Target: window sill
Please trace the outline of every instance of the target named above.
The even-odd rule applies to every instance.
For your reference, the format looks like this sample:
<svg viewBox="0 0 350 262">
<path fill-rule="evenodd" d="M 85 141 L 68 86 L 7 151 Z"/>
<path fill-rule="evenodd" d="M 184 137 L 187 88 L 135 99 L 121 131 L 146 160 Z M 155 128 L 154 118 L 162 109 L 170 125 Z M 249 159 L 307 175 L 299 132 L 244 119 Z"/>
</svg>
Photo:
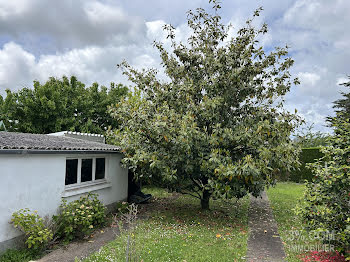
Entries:
<svg viewBox="0 0 350 262">
<path fill-rule="evenodd" d="M 62 192 L 62 196 L 63 198 L 73 196 L 90 192 L 106 188 L 112 187 L 112 184 L 110 183 L 105 180 L 100 182 L 95 182 L 77 185 L 75 186 L 66 187 L 64 191 Z"/>
</svg>

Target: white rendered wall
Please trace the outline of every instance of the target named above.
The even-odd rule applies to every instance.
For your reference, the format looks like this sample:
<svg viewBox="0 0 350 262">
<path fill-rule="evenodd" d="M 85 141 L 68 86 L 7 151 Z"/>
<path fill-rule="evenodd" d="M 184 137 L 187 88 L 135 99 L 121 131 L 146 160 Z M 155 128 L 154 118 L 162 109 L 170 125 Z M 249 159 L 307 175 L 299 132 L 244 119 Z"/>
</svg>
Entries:
<svg viewBox="0 0 350 262">
<path fill-rule="evenodd" d="M 72 157 L 72 155 L 45 154 L 36 155 L 32 154 L 16 155 L 18 154 L 6 155 L 0 154 L 0 243 L 14 238 L 22 234 L 9 223 L 11 219 L 12 213 L 20 209 L 27 208 L 38 211 L 39 215 L 52 217 L 51 216 L 56 213 L 63 197 L 69 201 L 79 198 L 86 191 L 91 191 L 99 194 L 99 199 L 106 205 L 114 203 L 123 200 L 127 199 L 127 187 L 128 183 L 127 170 L 121 167 L 120 162 L 121 158 L 121 154 L 100 155 L 100 157 L 106 157 L 106 177 L 107 183 L 99 185 L 81 188 L 66 190 L 65 185 L 65 172 L 66 156 Z M 88 158 L 89 155 L 84 155 Z M 76 155 L 81 157 L 82 155 Z"/>
</svg>

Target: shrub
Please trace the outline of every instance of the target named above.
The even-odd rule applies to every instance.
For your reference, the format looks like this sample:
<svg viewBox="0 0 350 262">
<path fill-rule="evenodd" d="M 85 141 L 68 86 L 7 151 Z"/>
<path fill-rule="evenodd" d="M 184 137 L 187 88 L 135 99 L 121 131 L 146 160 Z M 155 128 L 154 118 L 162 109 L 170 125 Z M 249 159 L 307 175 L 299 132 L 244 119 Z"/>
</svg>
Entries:
<svg viewBox="0 0 350 262">
<path fill-rule="evenodd" d="M 309 165 L 315 177 L 313 181 L 307 183 L 303 201 L 297 210 L 305 222 L 306 229 L 321 232 L 330 232 L 332 239 L 322 239 L 334 245 L 337 250 L 344 254 L 350 250 L 350 171 L 350 122 L 338 122 L 335 131 L 335 135 L 330 146 L 321 148 L 324 155 L 323 159 Z M 327 162 L 327 166 L 324 165 L 323 161 Z M 350 255 L 348 252 L 346 256 Z"/>
<path fill-rule="evenodd" d="M 350 166 L 340 165 L 340 166 L 330 162 L 327 168 L 318 166 L 313 169 L 316 175 L 314 182 L 307 183 L 304 198 L 305 200 L 302 209 L 298 210 L 299 213 L 306 222 L 306 228 L 309 230 L 313 230 L 325 232 L 330 232 L 331 239 L 324 239 L 328 241 L 328 240 L 337 247 L 339 251 L 344 251 L 350 242 L 350 198 L 350 177 L 348 173 Z"/>
<path fill-rule="evenodd" d="M 289 180 L 293 181 L 294 182 L 303 182 L 306 180 L 311 182 L 314 177 L 314 176 L 312 172 L 307 166 L 308 163 L 313 163 L 319 159 L 323 157 L 323 153 L 320 150 L 320 148 L 303 148 L 301 152 L 299 158 L 300 163 L 301 161 L 301 165 L 299 169 L 294 171 L 290 173 Z"/>
<path fill-rule="evenodd" d="M 26 244 L 29 249 L 38 250 L 42 250 L 46 248 L 49 243 L 53 238 L 53 232 L 44 224 L 44 220 L 37 213 L 37 211 L 32 212 L 28 209 L 22 209 L 18 211 L 13 213 L 11 222 L 14 224 L 14 227 L 18 228 L 25 233 Z"/>
<path fill-rule="evenodd" d="M 54 220 L 57 224 L 57 233 L 58 237 L 62 238 L 66 241 L 70 241 L 77 237 L 80 238 L 91 233 L 96 226 L 104 225 L 105 221 L 105 215 L 106 209 L 103 205 L 98 199 L 96 194 L 89 193 L 87 195 L 80 197 L 80 199 L 68 203 L 64 198 L 60 206 L 61 210 L 60 215 L 54 216 Z"/>
</svg>

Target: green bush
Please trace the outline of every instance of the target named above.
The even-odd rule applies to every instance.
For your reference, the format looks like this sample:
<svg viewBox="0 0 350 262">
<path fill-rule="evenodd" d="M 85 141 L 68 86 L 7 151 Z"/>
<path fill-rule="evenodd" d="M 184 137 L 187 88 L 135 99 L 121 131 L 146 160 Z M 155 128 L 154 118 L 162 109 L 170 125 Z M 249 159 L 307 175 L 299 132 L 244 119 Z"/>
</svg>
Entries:
<svg viewBox="0 0 350 262">
<path fill-rule="evenodd" d="M 11 222 L 13 223 L 15 228 L 19 228 L 25 234 L 26 244 L 29 249 L 38 250 L 42 250 L 46 248 L 49 243 L 53 238 L 53 233 L 44 223 L 43 219 L 37 213 L 37 211 L 32 212 L 28 209 L 22 209 L 13 213 Z"/>
<path fill-rule="evenodd" d="M 301 163 L 301 165 L 299 169 L 294 171 L 289 174 L 288 180 L 295 182 L 303 182 L 306 180 L 311 182 L 314 177 L 314 176 L 312 172 L 307 166 L 308 163 L 313 163 L 319 159 L 323 157 L 323 153 L 319 150 L 321 149 L 317 147 L 318 148 L 303 148 L 300 154 L 299 160 Z"/>
<path fill-rule="evenodd" d="M 331 145 L 321 149 L 324 154 L 323 159 L 309 165 L 315 177 L 313 181 L 307 183 L 304 197 L 297 211 L 305 222 L 306 229 L 321 232 L 328 232 L 332 239 L 321 239 L 334 245 L 336 249 L 346 255 L 350 261 L 350 253 L 345 252 L 350 250 L 350 157 L 350 122 L 335 119 L 333 123 L 335 129 L 334 136 L 331 140 Z M 327 162 L 327 167 L 323 162 Z"/>
<path fill-rule="evenodd" d="M 350 241 L 350 177 L 349 175 L 350 165 L 331 165 L 326 168 L 315 167 L 314 172 L 316 172 L 314 182 L 307 182 L 304 198 L 304 202 L 298 212 L 306 223 L 306 229 L 321 232 L 328 232 L 330 238 L 322 239 L 338 248 L 338 251 L 345 251 L 345 247 L 349 247 Z"/>
<path fill-rule="evenodd" d="M 9 249 L 0 255 L 0 262 L 28 262 L 28 261 L 36 259 L 38 256 L 30 250 L 26 249 L 18 249 L 20 250 L 13 249 Z"/>
<path fill-rule="evenodd" d="M 89 193 L 87 195 L 80 197 L 80 199 L 68 203 L 64 198 L 60 206 L 61 210 L 60 215 L 54 216 L 54 220 L 57 225 L 57 236 L 64 239 L 66 241 L 70 241 L 76 238 L 80 238 L 91 233 L 96 226 L 104 225 L 106 220 L 105 217 L 106 208 L 104 206 L 98 199 L 96 194 Z"/>
</svg>

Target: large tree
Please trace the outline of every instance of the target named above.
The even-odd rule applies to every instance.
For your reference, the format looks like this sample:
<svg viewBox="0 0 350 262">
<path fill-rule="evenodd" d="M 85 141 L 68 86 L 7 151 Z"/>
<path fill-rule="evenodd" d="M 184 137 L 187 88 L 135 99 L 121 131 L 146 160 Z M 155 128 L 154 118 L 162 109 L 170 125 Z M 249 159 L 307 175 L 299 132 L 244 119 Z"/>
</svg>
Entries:
<svg viewBox="0 0 350 262">
<path fill-rule="evenodd" d="M 73 76 L 69 78 L 65 77 L 58 79 L 51 77 L 46 83 L 42 84 L 35 80 L 33 88 L 24 88 L 15 93 L 8 90 L 4 101 L 0 98 L 1 113 L 0 120 L 4 121 L 7 130 L 14 131 L 36 133 L 50 133 L 65 130 L 83 132 L 104 133 L 109 126 L 119 124 L 107 113 L 107 107 L 112 104 L 118 103 L 121 97 L 126 95 L 128 89 L 121 85 L 116 85 L 112 83 L 110 88 L 102 87 L 95 83 L 90 87 L 86 88 L 84 84 L 79 81 Z"/>
<path fill-rule="evenodd" d="M 150 177 L 180 192 L 189 194 L 200 199 L 202 209 L 208 209 L 210 197 L 242 197 L 250 192 L 256 196 L 268 185 L 274 183 L 276 175 L 281 171 L 291 169 L 297 162 L 298 152 L 290 138 L 290 134 L 299 124 L 299 117 L 283 109 L 283 97 L 298 80 L 292 79 L 288 70 L 294 62 L 288 55 L 287 48 L 277 48 L 273 51 L 266 53 L 258 41 L 259 37 L 267 32 L 266 24 L 257 29 L 252 26 L 252 19 L 246 22 L 246 26 L 238 30 L 236 36 L 232 37 L 228 34 L 230 27 L 223 24 L 219 15 L 220 3 L 211 0 L 214 14 L 210 14 L 201 8 L 188 12 L 188 25 L 193 32 L 186 43 L 176 42 L 175 29 L 169 24 L 164 27 L 171 42 L 171 53 L 166 49 L 163 43 L 155 42 L 155 46 L 159 51 L 163 66 L 167 79 L 159 78 L 155 69 L 137 70 L 124 61 L 120 66 L 124 72 L 135 85 L 135 92 L 110 109 L 112 115 L 122 123 L 119 127 L 110 133 L 110 138 L 125 151 L 124 163 L 131 169 L 135 169 L 138 177 Z M 255 12 L 254 17 L 259 15 L 261 8 Z"/>
</svg>

